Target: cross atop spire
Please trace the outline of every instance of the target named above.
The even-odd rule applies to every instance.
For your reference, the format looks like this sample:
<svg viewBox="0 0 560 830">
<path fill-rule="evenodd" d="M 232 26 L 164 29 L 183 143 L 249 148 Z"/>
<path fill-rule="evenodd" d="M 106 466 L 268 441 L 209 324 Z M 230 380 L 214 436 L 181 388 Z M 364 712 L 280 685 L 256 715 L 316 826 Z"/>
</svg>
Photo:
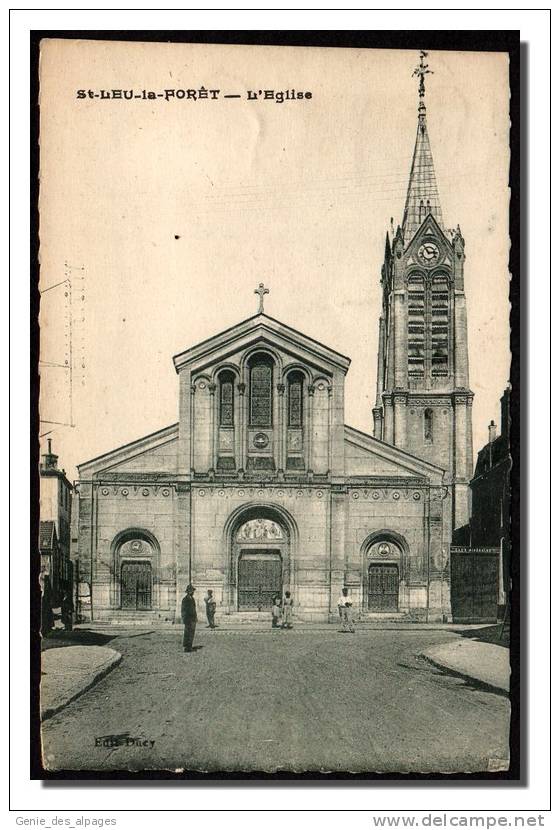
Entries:
<svg viewBox="0 0 560 830">
<path fill-rule="evenodd" d="M 426 74 L 433 74 L 433 71 L 429 69 L 429 65 L 424 63 L 424 58 L 428 56 L 428 52 L 420 49 L 420 63 L 416 67 L 413 73 L 413 77 L 418 75 L 419 79 L 419 100 L 423 99 L 425 94 L 425 81 L 424 79 Z"/>
<path fill-rule="evenodd" d="M 260 314 L 264 313 L 264 296 L 270 293 L 269 289 L 264 286 L 264 283 L 260 282 L 258 288 L 254 290 L 254 293 L 259 295 L 259 306 L 258 313 Z"/>
<path fill-rule="evenodd" d="M 428 214 L 432 214 L 439 225 L 443 228 L 442 212 L 427 127 L 426 108 L 424 103 L 425 87 L 425 74 L 434 74 L 423 60 L 429 53 L 425 51 L 420 51 L 420 61 L 412 75 L 419 77 L 419 89 L 418 124 L 416 140 L 410 174 L 402 227 L 405 245 L 408 244 Z"/>
</svg>

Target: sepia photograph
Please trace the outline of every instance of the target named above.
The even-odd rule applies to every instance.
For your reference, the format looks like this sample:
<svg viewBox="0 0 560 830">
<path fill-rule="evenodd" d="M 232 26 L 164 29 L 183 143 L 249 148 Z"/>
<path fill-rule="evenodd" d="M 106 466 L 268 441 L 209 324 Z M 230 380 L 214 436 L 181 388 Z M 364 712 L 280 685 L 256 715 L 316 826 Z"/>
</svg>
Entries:
<svg viewBox="0 0 560 830">
<path fill-rule="evenodd" d="M 509 651 L 519 610 L 515 504 L 516 379 L 512 371 L 513 323 L 511 198 L 513 113 L 511 81 L 517 48 L 462 48 L 378 48 L 225 43 L 90 36 L 75 36 L 42 38 L 38 48 L 38 499 L 32 589 L 36 604 L 38 753 L 43 777 L 74 774 L 185 775 L 507 776 L 520 769 L 509 688 L 519 684 Z"/>
</svg>

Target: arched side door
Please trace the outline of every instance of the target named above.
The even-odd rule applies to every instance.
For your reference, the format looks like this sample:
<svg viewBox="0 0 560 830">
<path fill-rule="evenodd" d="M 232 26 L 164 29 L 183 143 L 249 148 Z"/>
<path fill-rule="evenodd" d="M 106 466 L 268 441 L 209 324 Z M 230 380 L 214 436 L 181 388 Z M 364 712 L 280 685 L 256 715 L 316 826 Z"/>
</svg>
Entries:
<svg viewBox="0 0 560 830">
<path fill-rule="evenodd" d="M 121 606 L 123 609 L 138 610 L 150 610 L 152 606 L 152 572 L 151 563 L 147 561 L 123 561 L 121 567 Z"/>
<path fill-rule="evenodd" d="M 368 574 L 368 610 L 372 612 L 398 612 L 399 572 L 397 563 L 373 563 L 369 565 Z"/>
</svg>

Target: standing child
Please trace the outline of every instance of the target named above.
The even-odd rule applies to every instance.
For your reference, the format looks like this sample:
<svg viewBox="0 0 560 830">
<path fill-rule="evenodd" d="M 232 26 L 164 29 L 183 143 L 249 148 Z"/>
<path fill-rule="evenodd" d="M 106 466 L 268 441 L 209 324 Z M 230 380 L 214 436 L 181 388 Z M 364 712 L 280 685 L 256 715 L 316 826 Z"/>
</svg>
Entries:
<svg viewBox="0 0 560 830">
<path fill-rule="evenodd" d="M 208 589 L 207 595 L 204 599 L 205 604 L 206 608 L 206 612 L 208 623 L 208 628 L 214 629 L 216 626 L 214 621 L 216 609 L 216 602 L 214 598 L 212 589 Z"/>
<path fill-rule="evenodd" d="M 286 591 L 285 596 L 283 601 L 282 616 L 282 628 L 291 629 L 293 626 L 292 618 L 293 614 L 293 600 L 290 591 Z"/>
<path fill-rule="evenodd" d="M 275 595 L 272 608 L 272 628 L 276 628 L 280 626 L 282 613 L 281 602 L 281 598 Z"/>
</svg>

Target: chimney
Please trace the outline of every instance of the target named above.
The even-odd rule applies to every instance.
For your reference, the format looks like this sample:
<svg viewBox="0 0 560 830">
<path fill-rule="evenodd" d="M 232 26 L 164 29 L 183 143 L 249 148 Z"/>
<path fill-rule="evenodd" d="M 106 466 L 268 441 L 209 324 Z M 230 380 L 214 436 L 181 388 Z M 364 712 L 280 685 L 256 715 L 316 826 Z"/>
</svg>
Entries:
<svg viewBox="0 0 560 830">
<path fill-rule="evenodd" d="M 497 428 L 493 420 L 492 419 L 488 427 L 489 437 L 489 443 L 493 443 L 496 439 L 497 435 Z"/>
<path fill-rule="evenodd" d="M 41 468 L 44 470 L 57 470 L 58 455 L 52 453 L 52 443 L 50 437 L 47 442 L 48 446 L 48 452 L 42 455 L 42 461 Z"/>
<path fill-rule="evenodd" d="M 501 434 L 505 439 L 506 443 L 509 443 L 510 419 L 510 400 L 511 386 L 507 386 L 501 399 Z"/>
</svg>

